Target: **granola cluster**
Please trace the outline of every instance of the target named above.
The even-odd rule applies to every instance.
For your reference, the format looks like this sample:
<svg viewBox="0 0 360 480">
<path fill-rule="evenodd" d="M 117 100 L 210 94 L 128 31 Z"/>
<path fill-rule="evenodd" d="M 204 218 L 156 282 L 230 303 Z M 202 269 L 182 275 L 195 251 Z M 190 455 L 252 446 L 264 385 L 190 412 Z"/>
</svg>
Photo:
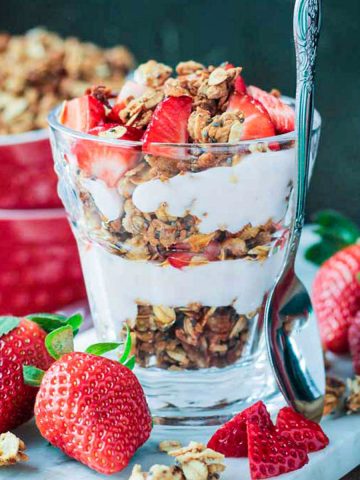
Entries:
<svg viewBox="0 0 360 480">
<path fill-rule="evenodd" d="M 172 466 L 160 465 L 153 465 L 148 472 L 143 472 L 140 465 L 135 465 L 129 480 L 218 480 L 221 474 L 225 469 L 224 460 L 224 456 L 200 443 L 194 442 L 190 442 L 188 446 L 175 449 L 168 451 L 168 455 L 174 457 L 176 464 Z"/>
<path fill-rule="evenodd" d="M 216 367 L 221 368 L 231 364 L 240 358 L 248 338 L 250 325 L 257 312 L 251 313 L 245 316 L 237 314 L 233 307 L 206 307 L 199 304 L 192 304 L 186 307 L 174 308 L 159 306 L 139 305 L 137 319 L 133 322 L 128 322 L 132 335 L 137 362 L 141 366 L 146 367 L 154 365 L 161 368 L 176 370 Z"/>
<path fill-rule="evenodd" d="M 12 36 L 6 33 L 0 33 L 0 135 L 19 133 L 47 127 L 47 116 L 50 110 L 62 100 L 72 98 L 83 94 L 84 90 L 91 85 L 105 82 L 109 87 L 117 90 L 121 87 L 125 76 L 133 66 L 134 62 L 132 55 L 126 48 L 119 46 L 109 49 L 102 49 L 90 43 L 86 43 L 72 37 L 64 39 L 54 33 L 42 29 L 36 28 L 21 36 Z"/>
<path fill-rule="evenodd" d="M 24 452 L 26 449 L 25 443 L 20 439 L 10 432 L 0 434 L 0 467 L 8 466 L 11 465 L 28 460 L 28 456 Z"/>
<path fill-rule="evenodd" d="M 147 260 L 159 263 L 165 266 L 175 260 L 178 254 L 189 253 L 188 265 L 194 266 L 204 264 L 210 261 L 219 261 L 231 259 L 246 258 L 250 260 L 265 260 L 274 246 L 279 243 L 279 227 L 271 220 L 262 225 L 253 226 L 249 223 L 239 231 L 234 233 L 224 230 L 217 230 L 210 234 L 199 233 L 199 219 L 189 213 L 182 217 L 175 217 L 168 214 L 166 204 L 161 205 L 154 213 L 144 213 L 136 208 L 131 198 L 125 200 L 122 214 L 117 220 L 108 221 L 98 209 L 90 194 L 84 190 L 82 196 L 87 218 L 92 221 L 94 228 L 92 234 L 96 239 L 106 238 L 112 247 L 112 253 L 131 260 Z"/>
</svg>

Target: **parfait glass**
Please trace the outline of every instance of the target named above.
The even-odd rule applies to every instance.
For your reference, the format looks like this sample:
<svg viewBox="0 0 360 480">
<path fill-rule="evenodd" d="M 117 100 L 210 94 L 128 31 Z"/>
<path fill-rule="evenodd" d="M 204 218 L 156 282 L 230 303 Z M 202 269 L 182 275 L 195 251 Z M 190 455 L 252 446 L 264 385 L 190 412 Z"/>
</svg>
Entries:
<svg viewBox="0 0 360 480">
<path fill-rule="evenodd" d="M 292 193 L 295 174 L 295 133 L 233 144 L 151 144 L 144 153 L 141 143 L 88 135 L 66 128 L 58 122 L 59 108 L 49 115 L 51 141 L 59 183 L 59 193 L 66 208 L 78 245 L 94 324 L 100 341 L 113 341 L 123 338 L 127 325 L 130 330 L 136 361 L 136 373 L 144 388 L 155 422 L 164 425 L 207 425 L 221 423 L 245 405 L 260 398 L 270 398 L 276 389 L 267 359 L 262 329 L 261 312 L 266 294 L 272 287 L 283 263 L 293 211 Z M 320 115 L 315 112 L 311 158 L 314 164 L 320 133 Z"/>
</svg>

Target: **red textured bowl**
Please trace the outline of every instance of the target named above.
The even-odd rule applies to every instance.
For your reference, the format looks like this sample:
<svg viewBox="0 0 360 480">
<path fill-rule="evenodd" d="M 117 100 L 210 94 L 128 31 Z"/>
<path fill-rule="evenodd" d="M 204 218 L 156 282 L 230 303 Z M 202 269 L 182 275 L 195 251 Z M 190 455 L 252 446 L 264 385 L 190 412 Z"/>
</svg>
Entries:
<svg viewBox="0 0 360 480">
<path fill-rule="evenodd" d="M 63 206 L 57 194 L 57 178 L 54 171 L 54 167 L 50 144 L 47 130 L 39 130 L 16 135 L 6 135 L 0 136 L 0 208 L 22 209 L 43 208 L 54 208 Z"/>
<path fill-rule="evenodd" d="M 52 312 L 86 296 L 76 243 L 67 220 L 66 215 L 63 209 L 51 210 L 0 210 L 0 315 L 8 314 L 21 315 L 37 312 Z"/>
</svg>

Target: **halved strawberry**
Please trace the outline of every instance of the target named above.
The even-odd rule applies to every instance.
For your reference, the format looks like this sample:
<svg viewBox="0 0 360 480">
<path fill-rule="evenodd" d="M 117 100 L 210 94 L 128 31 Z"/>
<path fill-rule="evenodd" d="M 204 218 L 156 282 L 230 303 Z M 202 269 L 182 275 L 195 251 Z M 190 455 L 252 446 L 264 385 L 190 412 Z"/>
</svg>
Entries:
<svg viewBox="0 0 360 480">
<path fill-rule="evenodd" d="M 118 125 L 120 123 L 120 119 L 119 115 L 120 113 L 125 107 L 126 106 L 124 101 L 114 104 L 111 110 L 107 115 L 107 120 L 111 122 L 117 122 Z"/>
<path fill-rule="evenodd" d="M 290 106 L 286 104 L 279 98 L 257 87 L 253 86 L 249 86 L 247 89 L 247 93 L 260 102 L 265 108 L 269 114 L 272 121 L 278 133 L 285 133 L 294 131 L 295 127 L 295 112 Z"/>
<path fill-rule="evenodd" d="M 267 427 L 272 426 L 271 418 L 264 403 L 260 401 L 250 407 L 242 411 L 229 421 L 223 425 L 216 431 L 207 444 L 208 447 L 218 452 L 223 454 L 227 457 L 246 457 L 248 453 L 247 430 L 247 425 L 250 423 L 256 423 L 263 427 Z"/>
<path fill-rule="evenodd" d="M 292 471 L 299 469 L 308 463 L 308 457 L 306 451 L 300 447 L 291 440 L 280 435 L 273 425 L 267 426 L 263 426 L 254 422 L 247 425 L 247 433 L 248 451 L 251 479 L 253 480 L 270 478 Z"/>
<path fill-rule="evenodd" d="M 247 88 L 244 80 L 242 76 L 241 75 L 237 75 L 239 76 L 235 79 L 234 86 L 235 91 L 240 94 L 246 94 Z"/>
<path fill-rule="evenodd" d="M 277 133 L 268 113 L 261 103 L 256 100 L 249 95 L 242 95 L 235 91 L 230 98 L 227 110 L 230 111 L 242 111 L 245 117 L 242 134 L 240 140 L 249 140 L 273 136 Z"/>
<path fill-rule="evenodd" d="M 75 146 L 73 152 L 77 159 L 78 166 L 86 175 L 99 178 L 104 181 L 110 187 L 114 187 L 125 172 L 135 166 L 138 161 L 141 152 L 139 147 L 135 146 L 111 145 L 101 141 L 79 140 Z M 89 133 L 99 136 L 99 134 L 109 133 L 109 138 L 113 138 L 130 141 L 139 141 L 143 132 L 133 127 L 125 127 L 112 124 L 110 124 L 92 128 Z M 119 130 L 119 134 L 117 137 L 115 131 L 112 136 L 112 131 Z M 124 130 L 122 135 L 120 135 L 122 130 Z"/>
<path fill-rule="evenodd" d="M 60 116 L 60 122 L 67 127 L 77 131 L 86 132 L 105 121 L 105 109 L 103 104 L 93 96 L 89 95 L 85 95 L 74 99 L 73 100 L 65 101 Z"/>
<path fill-rule="evenodd" d="M 320 450 L 326 447 L 329 443 L 329 439 L 323 431 L 320 425 L 304 417 L 289 407 L 284 407 L 279 412 L 277 418 L 276 425 L 280 434 L 290 439 L 308 452 L 312 452 Z"/>
<path fill-rule="evenodd" d="M 164 99 L 156 108 L 153 114 L 150 122 L 146 130 L 143 138 L 144 142 L 143 146 L 143 150 L 154 155 L 167 156 L 172 156 L 177 153 L 170 148 L 158 147 L 151 144 L 154 143 L 186 143 L 188 140 L 187 122 L 191 112 L 192 100 L 189 96 L 181 96 L 179 97 L 169 97 Z"/>
</svg>

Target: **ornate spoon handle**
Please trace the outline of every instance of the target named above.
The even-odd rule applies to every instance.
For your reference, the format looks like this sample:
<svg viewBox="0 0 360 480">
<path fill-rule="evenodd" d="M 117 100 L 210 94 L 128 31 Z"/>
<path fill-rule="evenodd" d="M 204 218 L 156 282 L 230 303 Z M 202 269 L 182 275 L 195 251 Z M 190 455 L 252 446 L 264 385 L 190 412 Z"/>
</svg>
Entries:
<svg viewBox="0 0 360 480">
<path fill-rule="evenodd" d="M 314 78 L 316 53 L 321 21 L 321 0 L 296 0 L 294 11 L 294 36 L 296 55 L 297 75 L 296 98 L 296 113 L 297 147 L 296 153 L 297 163 L 297 177 L 296 186 L 297 190 L 296 201 L 295 217 L 292 235 L 292 243 L 291 253 L 295 256 L 304 220 L 305 212 L 305 205 L 308 182 L 310 159 L 311 135 L 313 122 L 314 100 Z"/>
</svg>

